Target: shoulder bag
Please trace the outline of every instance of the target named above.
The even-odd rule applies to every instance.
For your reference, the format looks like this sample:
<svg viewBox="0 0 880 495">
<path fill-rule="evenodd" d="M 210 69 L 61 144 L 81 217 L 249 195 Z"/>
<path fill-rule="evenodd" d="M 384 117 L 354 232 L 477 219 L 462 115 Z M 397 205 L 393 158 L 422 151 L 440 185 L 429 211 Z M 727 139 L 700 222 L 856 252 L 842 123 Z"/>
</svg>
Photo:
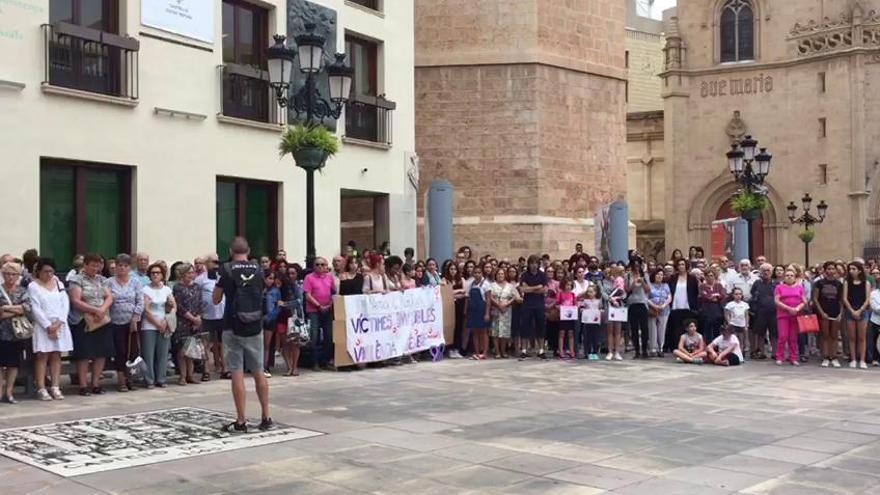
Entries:
<svg viewBox="0 0 880 495">
<path fill-rule="evenodd" d="M 33 325 L 26 315 L 21 315 L 17 316 L 10 317 L 14 340 L 18 341 L 31 339 L 33 336 Z M 13 305 L 10 297 L 4 288 L 0 284 L 0 290 L 7 301 L 9 305 Z"/>
</svg>

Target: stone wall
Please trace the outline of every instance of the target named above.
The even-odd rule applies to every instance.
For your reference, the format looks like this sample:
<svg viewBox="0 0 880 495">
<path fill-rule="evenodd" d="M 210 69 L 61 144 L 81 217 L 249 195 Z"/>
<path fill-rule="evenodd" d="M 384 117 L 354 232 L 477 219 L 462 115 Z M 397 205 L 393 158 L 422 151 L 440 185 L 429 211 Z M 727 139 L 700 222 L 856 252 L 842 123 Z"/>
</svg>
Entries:
<svg viewBox="0 0 880 495">
<path fill-rule="evenodd" d="M 416 5 L 416 147 L 421 161 L 420 194 L 423 199 L 431 180 L 444 177 L 455 186 L 455 244 L 470 244 L 478 253 L 487 251 L 501 257 L 515 257 L 532 252 L 547 252 L 555 256 L 569 255 L 575 242 L 592 239 L 592 227 L 584 222 L 594 216 L 597 207 L 625 195 L 624 6 L 617 0 L 574 0 L 562 3 L 543 0 L 417 0 Z M 424 218 L 424 199 L 419 201 L 419 218 Z"/>
</svg>

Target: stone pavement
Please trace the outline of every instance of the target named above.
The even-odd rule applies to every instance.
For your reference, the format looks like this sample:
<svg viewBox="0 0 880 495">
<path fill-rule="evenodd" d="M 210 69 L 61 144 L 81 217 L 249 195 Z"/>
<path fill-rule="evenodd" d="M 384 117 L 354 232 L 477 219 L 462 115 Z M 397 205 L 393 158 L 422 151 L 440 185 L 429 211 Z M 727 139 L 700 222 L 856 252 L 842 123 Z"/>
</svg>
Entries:
<svg viewBox="0 0 880 495">
<path fill-rule="evenodd" d="M 814 363 L 797 369 L 758 361 L 735 369 L 673 364 L 670 360 L 590 362 L 443 361 L 353 372 L 308 373 L 296 378 L 275 377 L 270 380 L 274 419 L 287 424 L 328 433 L 324 436 L 65 479 L 0 456 L 0 494 L 11 495 L 30 493 L 70 495 L 116 493 L 147 494 L 442 494 L 583 494 L 616 493 L 629 495 L 724 494 L 880 494 L 880 370 L 819 369 Z M 0 429 L 190 405 L 229 413 L 232 409 L 227 380 L 203 384 L 86 398 L 72 396 L 63 402 L 45 403 L 29 400 L 14 406 L 0 404 Z M 251 392 L 249 411 L 259 414 Z"/>
</svg>

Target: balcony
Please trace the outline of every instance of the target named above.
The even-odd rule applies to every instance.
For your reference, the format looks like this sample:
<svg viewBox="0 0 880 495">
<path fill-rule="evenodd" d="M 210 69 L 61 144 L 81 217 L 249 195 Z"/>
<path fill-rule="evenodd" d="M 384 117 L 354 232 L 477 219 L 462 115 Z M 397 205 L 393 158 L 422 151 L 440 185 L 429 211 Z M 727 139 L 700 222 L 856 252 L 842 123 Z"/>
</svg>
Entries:
<svg viewBox="0 0 880 495">
<path fill-rule="evenodd" d="M 346 129 L 345 134 L 346 138 L 378 144 L 388 148 L 393 144 L 392 135 L 393 123 L 392 119 L 393 111 L 396 107 L 396 103 L 388 100 L 381 96 L 352 95 L 345 108 Z"/>
<path fill-rule="evenodd" d="M 135 39 L 66 23 L 60 22 L 54 25 L 46 24 L 42 26 L 44 38 L 45 60 L 44 86 L 64 88 L 134 101 L 138 99 L 138 63 L 139 41 Z"/>
<path fill-rule="evenodd" d="M 222 85 L 221 115 L 260 123 L 276 125 L 282 123 L 282 114 L 275 95 L 269 84 L 268 72 L 252 66 L 234 64 L 220 65 Z"/>
</svg>

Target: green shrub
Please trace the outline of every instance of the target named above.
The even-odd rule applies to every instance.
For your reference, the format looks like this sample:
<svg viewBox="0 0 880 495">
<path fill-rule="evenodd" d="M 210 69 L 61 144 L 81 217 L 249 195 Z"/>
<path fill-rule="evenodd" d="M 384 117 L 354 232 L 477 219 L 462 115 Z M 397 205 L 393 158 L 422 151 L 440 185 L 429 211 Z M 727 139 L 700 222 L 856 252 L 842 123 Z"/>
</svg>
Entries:
<svg viewBox="0 0 880 495">
<path fill-rule="evenodd" d="M 297 125 L 291 127 L 289 126 L 283 131 L 279 145 L 279 152 L 282 157 L 286 155 L 295 153 L 303 149 L 312 148 L 323 150 L 329 156 L 335 155 L 339 149 L 339 142 L 338 138 L 324 127 L 320 125 L 310 126 Z"/>
</svg>

